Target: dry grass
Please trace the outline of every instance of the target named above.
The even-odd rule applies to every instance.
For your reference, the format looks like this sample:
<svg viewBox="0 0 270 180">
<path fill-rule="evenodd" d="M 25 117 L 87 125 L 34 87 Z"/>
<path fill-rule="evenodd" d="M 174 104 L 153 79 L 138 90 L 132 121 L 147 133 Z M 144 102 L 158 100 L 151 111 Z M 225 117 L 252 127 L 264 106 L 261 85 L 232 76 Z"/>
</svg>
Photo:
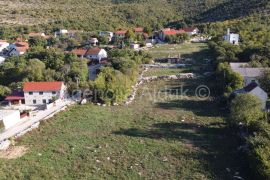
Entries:
<svg viewBox="0 0 270 180">
<path fill-rule="evenodd" d="M 24 146 L 11 146 L 11 147 L 4 151 L 0 151 L 0 159 L 16 159 L 22 157 L 27 152 L 28 148 Z"/>
</svg>

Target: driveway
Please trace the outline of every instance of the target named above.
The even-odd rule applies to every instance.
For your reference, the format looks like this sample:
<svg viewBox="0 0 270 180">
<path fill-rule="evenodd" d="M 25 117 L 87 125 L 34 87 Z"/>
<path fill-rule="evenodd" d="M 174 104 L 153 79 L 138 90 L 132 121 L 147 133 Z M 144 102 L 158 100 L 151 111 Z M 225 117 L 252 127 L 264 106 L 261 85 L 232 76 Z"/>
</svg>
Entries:
<svg viewBox="0 0 270 180">
<path fill-rule="evenodd" d="M 8 129 L 3 131 L 0 135 L 0 142 L 7 139 L 15 136 L 21 132 L 25 131 L 26 130 L 32 126 L 34 124 L 48 118 L 61 110 L 67 106 L 73 104 L 74 102 L 70 100 L 64 100 L 66 101 L 59 102 L 56 106 L 51 108 L 52 109 L 38 111 L 35 116 L 23 121 L 16 125 Z"/>
</svg>

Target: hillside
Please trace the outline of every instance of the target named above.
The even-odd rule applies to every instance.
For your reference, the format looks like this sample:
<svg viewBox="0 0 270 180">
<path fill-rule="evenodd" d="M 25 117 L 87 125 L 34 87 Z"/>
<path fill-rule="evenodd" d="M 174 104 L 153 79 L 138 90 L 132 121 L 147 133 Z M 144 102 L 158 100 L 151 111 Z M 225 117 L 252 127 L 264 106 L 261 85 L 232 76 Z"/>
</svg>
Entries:
<svg viewBox="0 0 270 180">
<path fill-rule="evenodd" d="M 140 25 L 145 26 L 156 27 L 165 26 L 171 23 L 185 21 L 186 23 L 212 21 L 228 19 L 248 15 L 254 12 L 262 12 L 267 10 L 266 6 L 267 0 L 254 0 L 250 1 L 246 0 L 195 0 L 191 1 L 187 0 L 106 0 L 102 1 L 96 0 L 79 0 L 75 1 L 69 0 L 48 0 L 44 1 L 40 0 L 29 0 L 25 1 L 17 0 L 9 0 L 11 1 L 0 0 L 0 19 L 2 24 L 9 25 L 27 25 L 50 24 L 54 27 L 59 26 L 90 30 L 99 29 L 113 29 L 122 27 Z"/>
</svg>

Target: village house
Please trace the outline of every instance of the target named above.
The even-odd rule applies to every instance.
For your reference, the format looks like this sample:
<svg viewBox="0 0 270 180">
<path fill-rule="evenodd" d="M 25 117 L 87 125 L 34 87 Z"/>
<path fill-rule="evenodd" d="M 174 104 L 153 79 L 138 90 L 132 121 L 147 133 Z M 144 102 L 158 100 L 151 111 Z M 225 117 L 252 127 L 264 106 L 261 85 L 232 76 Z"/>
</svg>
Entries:
<svg viewBox="0 0 270 180">
<path fill-rule="evenodd" d="M 144 28 L 142 27 L 136 27 L 135 29 L 134 27 L 134 31 L 136 34 L 140 34 L 144 33 Z"/>
<path fill-rule="evenodd" d="M 99 31 L 99 36 L 102 37 L 107 37 L 109 41 L 109 42 L 113 40 L 112 39 L 114 35 L 114 33 L 113 32 L 105 31 L 101 31 L 100 33 Z"/>
<path fill-rule="evenodd" d="M 86 57 L 87 58 L 91 60 L 97 61 L 99 64 L 102 59 L 106 59 L 108 56 L 107 57 L 107 53 L 104 49 L 96 48 L 92 48 L 88 50 L 85 55 Z"/>
<path fill-rule="evenodd" d="M 114 38 L 117 39 L 124 39 L 126 37 L 127 31 L 128 30 L 119 30 L 114 33 Z"/>
<path fill-rule="evenodd" d="M 233 71 L 240 74 L 244 79 L 244 86 L 246 86 L 253 82 L 257 82 L 255 83 L 259 84 L 258 79 L 259 77 L 263 75 L 263 72 L 267 69 L 263 68 L 250 68 L 247 63 L 230 63 L 230 66 Z"/>
<path fill-rule="evenodd" d="M 64 82 L 26 82 L 24 85 L 23 89 L 24 95 L 25 104 L 28 105 L 42 105 L 46 104 L 51 103 L 55 100 L 61 99 L 62 101 L 66 96 L 66 91 L 67 87 L 64 84 Z"/>
<path fill-rule="evenodd" d="M 165 41 L 166 36 L 171 36 L 179 34 L 185 33 L 185 31 L 181 29 L 179 30 L 168 28 L 161 30 L 158 34 L 158 36 L 161 41 Z"/>
<path fill-rule="evenodd" d="M 186 33 L 190 36 L 191 36 L 199 34 L 199 29 L 195 27 L 186 27 L 182 29 L 186 32 L 184 33 Z"/>
<path fill-rule="evenodd" d="M 60 29 L 60 30 L 55 32 L 55 37 L 60 36 L 61 36 L 65 35 L 70 37 L 71 38 L 75 37 L 76 33 L 81 33 L 84 31 L 78 30 L 72 30 Z"/>
<path fill-rule="evenodd" d="M 16 42 L 13 44 L 9 45 L 7 55 L 10 56 L 19 56 L 25 54 L 25 53 L 29 48 L 29 44 L 26 42 Z"/>
<path fill-rule="evenodd" d="M 39 37 L 46 37 L 45 33 L 38 33 L 32 32 L 28 34 L 29 39 L 30 38 Z"/>
<path fill-rule="evenodd" d="M 130 46 L 131 49 L 138 50 L 140 48 L 140 44 L 132 43 Z"/>
<path fill-rule="evenodd" d="M 268 97 L 267 93 L 261 88 L 259 86 L 256 82 L 253 82 L 241 89 L 236 90 L 232 93 L 232 97 L 237 96 L 237 94 L 250 94 L 255 96 L 261 101 L 262 105 L 262 109 L 265 110 L 266 108 L 266 104 Z"/>
<path fill-rule="evenodd" d="M 79 48 L 78 49 L 74 49 L 70 52 L 76 55 L 77 57 L 81 58 L 85 58 L 86 53 L 88 50 L 87 49 Z"/>
<path fill-rule="evenodd" d="M 227 34 L 223 37 L 225 41 L 226 41 L 232 44 L 237 45 L 239 44 L 239 34 L 231 33 L 229 27 L 227 30 Z"/>
<path fill-rule="evenodd" d="M 99 42 L 97 38 L 91 38 L 90 41 L 89 41 L 92 46 L 96 46 Z"/>
<path fill-rule="evenodd" d="M 39 37 L 46 39 L 49 39 L 50 37 L 51 36 L 44 34 L 46 33 L 40 33 L 32 32 L 28 34 L 28 37 L 29 39 Z"/>
<path fill-rule="evenodd" d="M 7 49 L 10 44 L 5 40 L 0 40 L 0 54 L 1 54 L 3 50 Z"/>
<path fill-rule="evenodd" d="M 20 105 L 25 104 L 24 92 L 21 90 L 13 90 L 11 94 L 7 96 L 6 96 L 5 100 L 8 101 L 9 106 L 16 105 Z"/>
</svg>

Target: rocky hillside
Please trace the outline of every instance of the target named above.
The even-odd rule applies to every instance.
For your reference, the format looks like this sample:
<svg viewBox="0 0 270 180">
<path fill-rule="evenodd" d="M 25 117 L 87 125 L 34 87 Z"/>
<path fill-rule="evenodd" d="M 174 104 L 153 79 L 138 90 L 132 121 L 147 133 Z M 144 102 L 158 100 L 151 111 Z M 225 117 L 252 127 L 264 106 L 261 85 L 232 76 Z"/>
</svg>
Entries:
<svg viewBox="0 0 270 180">
<path fill-rule="evenodd" d="M 101 0 L 56 0 L 8 0 L 10 1 L 0 0 L 0 23 L 7 25 L 28 25 L 45 24 L 49 28 L 48 24 L 52 24 L 52 28 L 61 26 L 65 27 L 87 29 L 85 30 L 102 29 L 113 29 L 122 27 L 139 25 L 153 27 L 158 27 L 177 22 L 187 22 L 185 23 L 202 22 L 215 21 L 236 18 L 258 12 L 267 12 L 269 9 L 269 5 L 268 0 Z"/>
</svg>

